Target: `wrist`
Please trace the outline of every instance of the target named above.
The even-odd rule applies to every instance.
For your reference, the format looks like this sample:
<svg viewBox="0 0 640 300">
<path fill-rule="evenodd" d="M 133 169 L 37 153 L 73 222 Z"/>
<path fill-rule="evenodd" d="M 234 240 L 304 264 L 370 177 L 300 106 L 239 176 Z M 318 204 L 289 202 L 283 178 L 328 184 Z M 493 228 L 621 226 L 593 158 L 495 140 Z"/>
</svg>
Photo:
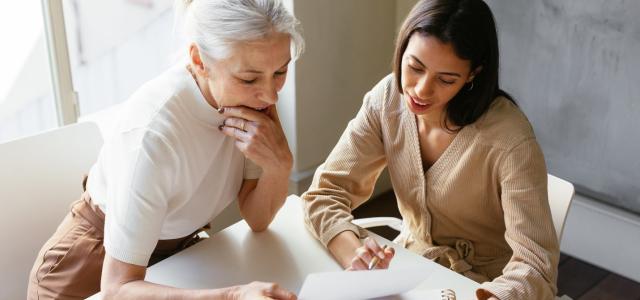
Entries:
<svg viewBox="0 0 640 300">
<path fill-rule="evenodd" d="M 239 299 L 239 286 L 232 286 L 223 289 L 223 297 L 221 297 L 225 300 L 235 300 Z"/>
<path fill-rule="evenodd" d="M 276 166 L 263 168 L 263 172 L 262 176 L 266 176 L 277 179 L 288 181 L 291 174 L 292 165 L 283 165 L 281 164 Z"/>
<path fill-rule="evenodd" d="M 356 249 L 360 247 L 361 243 L 359 239 L 356 234 L 349 230 L 347 230 L 340 233 L 330 240 L 327 247 L 334 257 L 342 267 L 346 269 L 351 266 L 351 261 L 356 253 Z"/>
<path fill-rule="evenodd" d="M 291 171 L 293 167 L 293 157 L 290 151 L 286 151 L 288 152 L 285 154 L 280 155 L 285 157 L 279 157 L 273 164 L 268 166 L 264 166 L 263 169 L 264 171 L 271 170 L 272 172 L 281 173 L 286 173 L 287 176 L 289 176 Z"/>
</svg>

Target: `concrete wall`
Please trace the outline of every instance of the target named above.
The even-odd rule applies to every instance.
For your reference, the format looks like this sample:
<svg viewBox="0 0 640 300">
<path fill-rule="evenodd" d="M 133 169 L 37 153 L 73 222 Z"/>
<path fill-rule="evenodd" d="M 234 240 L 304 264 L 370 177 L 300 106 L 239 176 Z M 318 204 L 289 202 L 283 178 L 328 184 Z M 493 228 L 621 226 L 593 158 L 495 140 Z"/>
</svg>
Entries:
<svg viewBox="0 0 640 300">
<path fill-rule="evenodd" d="M 640 245 L 640 183 L 640 135 L 635 133 L 640 127 L 640 87 L 637 83 L 640 76 L 640 2 L 627 0 L 605 1 L 598 0 L 544 1 L 515 0 L 509 1 L 488 0 L 497 22 L 501 54 L 501 85 L 507 91 L 513 94 L 532 124 L 545 155 L 549 172 L 574 183 L 578 194 L 571 205 L 561 249 L 569 254 L 636 280 L 640 280 L 640 262 L 628 249 L 638 249 Z M 610 245 L 625 244 L 612 250 Z"/>
<path fill-rule="evenodd" d="M 637 83 L 640 76 L 640 2 L 620 0 L 606 2 L 601 0 L 543 1 L 514 0 L 510 1 L 489 1 L 498 23 L 502 58 L 502 83 L 504 88 L 515 96 L 532 123 L 548 164 L 549 171 L 574 183 L 579 193 L 618 207 L 640 214 L 640 135 L 630 133 L 640 128 L 640 87 Z"/>
</svg>

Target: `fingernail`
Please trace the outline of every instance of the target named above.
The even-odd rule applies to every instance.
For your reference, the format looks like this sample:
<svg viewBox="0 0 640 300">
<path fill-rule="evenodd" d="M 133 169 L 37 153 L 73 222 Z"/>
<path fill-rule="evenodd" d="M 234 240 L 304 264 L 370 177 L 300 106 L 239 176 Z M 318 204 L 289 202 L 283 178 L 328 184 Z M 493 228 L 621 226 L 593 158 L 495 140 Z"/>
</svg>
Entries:
<svg viewBox="0 0 640 300">
<path fill-rule="evenodd" d="M 382 252 L 378 252 L 378 256 L 380 259 L 384 259 L 385 258 L 385 254 Z"/>
</svg>

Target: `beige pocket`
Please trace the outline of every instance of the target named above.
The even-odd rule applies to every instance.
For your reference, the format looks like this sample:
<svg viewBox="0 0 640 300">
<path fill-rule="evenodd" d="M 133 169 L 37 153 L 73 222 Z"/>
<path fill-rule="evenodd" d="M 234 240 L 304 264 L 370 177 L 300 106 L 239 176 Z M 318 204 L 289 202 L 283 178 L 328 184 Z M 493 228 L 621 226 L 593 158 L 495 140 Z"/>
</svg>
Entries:
<svg viewBox="0 0 640 300">
<path fill-rule="evenodd" d="M 38 272 L 39 286 L 56 294 L 74 298 L 85 298 L 99 291 L 102 266 L 105 254 L 102 235 L 86 221 L 83 220 L 75 226 L 57 243 L 45 253 L 42 265 Z"/>
<path fill-rule="evenodd" d="M 38 270 L 37 277 L 38 281 L 42 280 L 44 276 L 54 271 L 68 254 L 69 252 L 74 250 L 74 246 L 79 239 L 86 235 L 90 228 L 85 222 L 76 223 L 74 219 L 74 224 L 58 241 L 54 243 L 52 247 L 45 252 L 43 256 L 43 262 Z"/>
</svg>

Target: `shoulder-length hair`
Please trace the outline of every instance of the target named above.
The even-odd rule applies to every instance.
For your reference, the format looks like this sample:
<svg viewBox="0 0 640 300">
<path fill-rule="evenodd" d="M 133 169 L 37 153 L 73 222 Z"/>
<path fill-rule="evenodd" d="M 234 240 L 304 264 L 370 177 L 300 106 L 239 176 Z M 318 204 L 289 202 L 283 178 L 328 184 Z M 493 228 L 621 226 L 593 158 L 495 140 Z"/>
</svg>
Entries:
<svg viewBox="0 0 640 300">
<path fill-rule="evenodd" d="M 414 34 L 435 37 L 444 43 L 450 43 L 459 58 L 470 61 L 472 71 L 481 66 L 481 70 L 474 78 L 473 82 L 464 86 L 460 90 L 445 107 L 446 118 L 444 122 L 445 128 L 449 129 L 448 121 L 461 128 L 474 122 L 487 111 L 498 96 L 504 96 L 515 104 L 513 98 L 499 88 L 499 54 L 496 28 L 493 16 L 489 7 L 481 0 L 421 0 L 414 6 L 403 24 L 397 37 L 393 65 L 397 88 L 403 93 L 401 82 L 402 59 L 410 38 Z"/>
</svg>

